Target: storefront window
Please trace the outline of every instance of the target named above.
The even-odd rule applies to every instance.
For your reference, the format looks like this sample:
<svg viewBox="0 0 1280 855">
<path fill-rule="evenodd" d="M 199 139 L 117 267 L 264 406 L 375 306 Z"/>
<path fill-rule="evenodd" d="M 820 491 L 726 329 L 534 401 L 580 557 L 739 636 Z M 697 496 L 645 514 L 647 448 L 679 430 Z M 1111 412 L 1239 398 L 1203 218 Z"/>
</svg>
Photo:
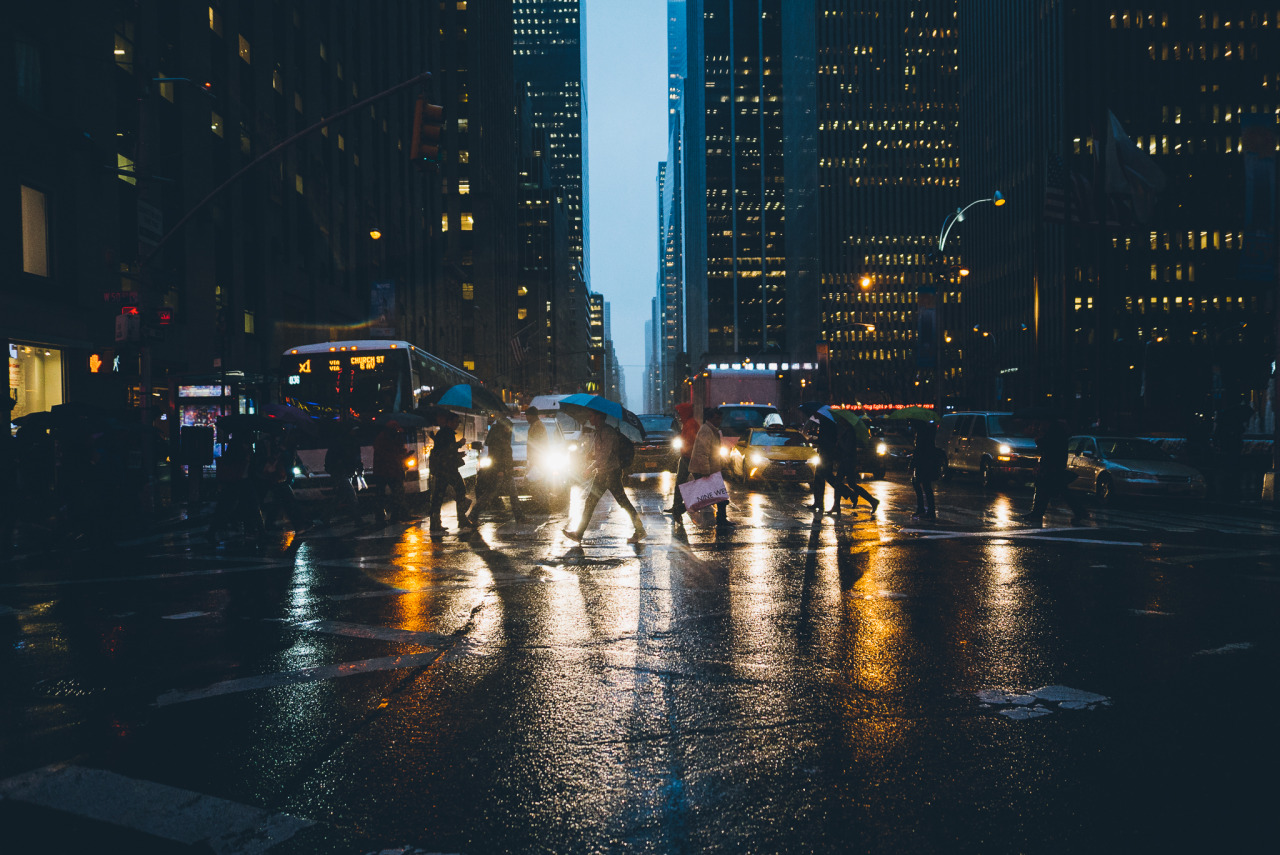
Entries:
<svg viewBox="0 0 1280 855">
<path fill-rule="evenodd" d="M 63 354 L 60 349 L 42 345 L 11 342 L 9 346 L 8 363 L 8 395 L 17 402 L 11 417 L 15 418 L 35 412 L 47 411 L 63 402 L 64 377 Z"/>
</svg>

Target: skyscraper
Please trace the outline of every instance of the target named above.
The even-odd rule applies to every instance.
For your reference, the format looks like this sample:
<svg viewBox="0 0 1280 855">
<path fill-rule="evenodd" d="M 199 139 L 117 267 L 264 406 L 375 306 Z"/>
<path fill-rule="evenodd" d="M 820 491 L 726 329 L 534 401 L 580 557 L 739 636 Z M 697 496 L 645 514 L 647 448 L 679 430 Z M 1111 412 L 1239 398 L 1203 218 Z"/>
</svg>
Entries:
<svg viewBox="0 0 1280 855">
<path fill-rule="evenodd" d="M 971 271 L 958 330 L 967 349 L 962 392 L 979 405 L 1052 401 L 1082 423 L 1096 421 L 1115 429 L 1192 430 L 1207 415 L 1218 430 L 1242 402 L 1260 416 L 1268 410 L 1264 392 L 1274 352 L 1270 334 L 1274 315 L 1274 172 L 1277 99 L 1273 57 L 1280 46 L 1279 9 L 1259 3 L 1170 1 L 1155 8 L 1117 9 L 1098 0 L 1079 3 L 962 2 L 964 53 L 963 136 L 966 197 L 1002 184 L 1010 189 L 1010 203 L 1000 216 L 963 223 L 965 260 Z"/>
<path fill-rule="evenodd" d="M 782 352 L 813 343 L 796 341 L 795 330 L 787 322 L 785 302 L 785 193 L 782 109 L 784 80 L 782 0 L 691 0 L 687 5 L 685 116 L 686 309 L 688 346 L 691 356 L 707 354 L 749 356 Z"/>
<path fill-rule="evenodd" d="M 570 227 L 569 251 L 585 283 L 590 287 L 587 177 L 585 43 L 581 0 L 514 0 L 514 55 L 517 82 L 529 102 L 533 127 L 545 131 L 553 180 L 563 188 L 568 208 Z"/>
<path fill-rule="evenodd" d="M 813 34 L 796 42 L 813 48 L 814 88 L 796 87 L 794 121 L 814 122 L 817 127 L 788 131 L 788 143 L 803 144 L 809 132 L 815 134 L 812 154 L 797 153 L 796 160 L 817 172 L 788 180 L 788 252 L 794 279 L 802 280 L 808 266 L 820 279 L 822 328 L 829 352 L 831 390 L 837 400 L 896 403 L 926 400 L 923 386 L 932 378 L 931 335 L 922 341 L 918 332 L 919 292 L 932 284 L 931 254 L 941 219 L 961 201 L 955 138 L 959 122 L 956 0 L 915 0 L 891 4 L 869 4 L 852 0 L 818 0 L 816 8 L 788 9 L 798 33 L 808 24 Z M 807 64 L 806 52 L 796 48 L 791 54 Z"/>
</svg>

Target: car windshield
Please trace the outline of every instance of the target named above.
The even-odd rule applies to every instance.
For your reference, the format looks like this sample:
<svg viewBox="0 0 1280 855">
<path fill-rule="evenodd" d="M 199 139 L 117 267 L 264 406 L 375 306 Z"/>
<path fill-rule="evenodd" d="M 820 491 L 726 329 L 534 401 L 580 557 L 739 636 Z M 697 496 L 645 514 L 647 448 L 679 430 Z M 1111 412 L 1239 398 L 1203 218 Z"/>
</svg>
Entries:
<svg viewBox="0 0 1280 855">
<path fill-rule="evenodd" d="M 999 416 L 993 415 L 988 417 L 988 436 L 1019 437 L 1030 437 L 1031 435 L 1022 421 L 1013 419 L 1009 416 Z"/>
<path fill-rule="evenodd" d="M 530 425 L 527 421 L 520 421 L 518 422 L 513 422 L 512 433 L 513 435 L 512 440 L 513 444 L 523 444 L 528 442 L 528 433 Z M 544 425 L 547 429 L 547 433 L 548 439 L 554 439 L 557 434 L 555 423 L 542 420 Z"/>
<path fill-rule="evenodd" d="M 723 417 L 720 427 L 722 434 L 736 436 L 746 433 L 748 429 L 764 427 L 764 421 L 767 416 L 776 411 L 770 407 L 746 406 L 721 406 L 719 409 Z"/>
<path fill-rule="evenodd" d="M 640 415 L 639 418 L 646 434 L 657 433 L 657 434 L 674 432 L 674 430 L 671 417 L 663 415 Z"/>
<path fill-rule="evenodd" d="M 799 431 L 791 430 L 783 431 L 756 431 L 752 433 L 750 444 L 754 446 L 803 446 L 807 445 L 805 438 Z"/>
<path fill-rule="evenodd" d="M 1098 438 L 1097 443 L 1103 458 L 1129 460 L 1168 460 L 1171 458 L 1157 446 L 1145 440 L 1137 439 L 1111 438 Z"/>
</svg>

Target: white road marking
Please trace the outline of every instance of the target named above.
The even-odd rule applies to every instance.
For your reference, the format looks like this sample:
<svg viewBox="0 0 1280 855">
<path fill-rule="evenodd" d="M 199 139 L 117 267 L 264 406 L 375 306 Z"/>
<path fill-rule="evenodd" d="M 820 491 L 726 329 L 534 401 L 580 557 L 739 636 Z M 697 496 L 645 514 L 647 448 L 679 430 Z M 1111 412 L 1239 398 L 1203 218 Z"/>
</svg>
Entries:
<svg viewBox="0 0 1280 855">
<path fill-rule="evenodd" d="M 200 845 L 219 855 L 257 855 L 294 836 L 298 831 L 316 824 L 312 821 L 162 784 L 130 778 L 109 771 L 68 765 L 54 765 L 0 781 L 0 796 L 8 800 L 43 807 L 192 846 Z M 52 840 L 56 849 L 56 829 L 51 829 Z"/>
<path fill-rule="evenodd" d="M 451 636 L 433 632 L 414 631 L 383 627 L 361 625 L 335 621 L 318 621 L 304 621 L 299 626 L 304 629 L 317 632 L 352 637 L 415 645 L 432 648 L 446 646 L 453 640 Z"/>
<path fill-rule="evenodd" d="M 1174 557 L 1167 557 L 1158 559 L 1165 563 L 1188 564 L 1206 561 L 1229 560 L 1244 558 L 1274 557 L 1280 554 L 1277 550 L 1255 550 L 1251 551 L 1227 551 L 1216 553 L 1201 553 L 1190 555 Z"/>
<path fill-rule="evenodd" d="M 186 612 L 163 616 L 162 619 L 167 620 L 185 620 L 205 616 L 211 613 L 202 611 L 189 611 Z"/>
<path fill-rule="evenodd" d="M 213 576 L 234 573 L 272 569 L 292 568 L 295 564 L 291 561 L 238 567 L 166 573 L 108 577 L 51 579 L 36 581 L 0 583 L 0 589 L 9 588 L 26 588 L 53 587 L 65 585 L 85 585 L 124 582 L 133 582 L 167 580 Z"/>
<path fill-rule="evenodd" d="M 320 681 L 381 671 L 428 666 L 441 654 L 438 650 L 427 653 L 407 654 L 305 668 L 287 672 L 223 681 L 201 689 L 185 691 L 175 690 L 159 696 L 155 703 L 158 707 L 201 700 L 224 695 Z"/>
<path fill-rule="evenodd" d="M 1196 651 L 1193 655 L 1199 656 L 1204 655 L 1219 655 L 1235 653 L 1247 651 L 1253 647 L 1252 642 L 1241 642 L 1237 643 L 1230 643 L 1217 648 Z"/>
</svg>

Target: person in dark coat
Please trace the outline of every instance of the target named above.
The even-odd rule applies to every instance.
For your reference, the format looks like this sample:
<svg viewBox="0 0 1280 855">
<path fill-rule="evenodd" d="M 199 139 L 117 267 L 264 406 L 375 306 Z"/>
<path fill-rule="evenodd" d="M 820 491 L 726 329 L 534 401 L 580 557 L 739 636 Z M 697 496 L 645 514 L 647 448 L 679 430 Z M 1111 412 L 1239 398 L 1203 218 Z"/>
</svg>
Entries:
<svg viewBox="0 0 1280 855">
<path fill-rule="evenodd" d="M 835 477 L 835 465 L 838 455 L 838 427 L 832 419 L 815 415 L 816 427 L 816 444 L 819 460 L 813 480 L 813 503 L 809 506 L 817 516 L 824 512 L 826 487 L 829 482 L 837 489 L 834 501 L 838 504 L 840 500 L 838 483 Z"/>
<path fill-rule="evenodd" d="M 1063 497 L 1072 511 L 1072 524 L 1079 523 L 1088 517 L 1080 497 L 1068 489 L 1068 485 L 1073 478 L 1067 471 L 1068 442 L 1070 434 L 1066 423 L 1059 419 L 1036 421 L 1032 428 L 1040 458 L 1036 476 L 1032 510 L 1018 518 L 1033 524 L 1041 522 L 1050 500 Z"/>
<path fill-rule="evenodd" d="M 514 481 L 514 464 L 512 448 L 512 422 L 504 417 L 498 419 L 489 429 L 485 442 L 489 464 L 477 480 L 476 491 L 476 500 L 468 516 L 471 526 L 478 525 L 479 513 L 487 508 L 497 498 L 505 494 L 508 498 L 512 517 L 519 522 L 524 518 Z"/>
<path fill-rule="evenodd" d="M 675 516 L 679 520 L 685 512 L 685 504 L 679 486 L 690 479 L 690 462 L 695 442 L 701 425 L 694 416 L 693 403 L 683 402 L 675 406 L 676 415 L 681 420 L 680 441 L 680 457 L 676 471 L 674 497 L 671 507 L 663 511 Z"/>
<path fill-rule="evenodd" d="M 361 522 L 359 500 L 355 482 L 356 477 L 363 474 L 363 462 L 356 424 L 342 424 L 326 452 L 324 464 L 325 470 L 333 480 L 335 499 L 340 507 L 348 512 L 355 522 Z"/>
<path fill-rule="evenodd" d="M 917 500 L 915 513 L 912 518 L 916 520 L 937 520 L 934 483 L 939 474 L 941 452 L 935 445 L 937 423 L 920 421 L 915 423 L 913 434 L 913 448 L 911 458 L 911 481 Z"/>
<path fill-rule="evenodd" d="M 410 521 L 404 502 L 405 460 L 409 453 L 403 438 L 403 427 L 394 420 L 388 420 L 376 436 L 373 445 L 373 461 L 372 478 L 376 492 L 383 504 L 383 511 L 388 521 Z"/>
<path fill-rule="evenodd" d="M 870 512 L 874 517 L 880 502 L 860 485 L 859 455 L 861 443 L 852 424 L 842 420 L 837 430 L 837 456 L 835 476 L 832 482 L 835 492 L 833 506 L 829 514 L 838 518 L 841 512 L 841 496 L 850 498 L 855 508 L 860 497 L 866 499 L 870 506 Z"/>
<path fill-rule="evenodd" d="M 574 529 L 564 528 L 563 533 L 576 543 L 581 540 L 599 501 L 605 492 L 611 493 L 616 501 L 631 517 L 634 527 L 634 532 L 628 541 L 637 544 L 645 537 L 646 532 L 639 514 L 626 494 L 623 483 L 623 466 L 618 452 L 622 437 L 618 430 L 605 423 L 603 415 L 594 411 L 591 416 L 591 423 L 595 430 L 592 449 L 594 474 L 588 490 L 578 527 Z"/>
<path fill-rule="evenodd" d="M 466 485 L 459 471 L 464 462 L 462 447 L 465 441 L 457 436 L 456 431 L 460 421 L 456 413 L 448 412 L 439 418 L 439 428 L 436 432 L 428 461 L 431 475 L 431 489 L 429 505 L 430 532 L 439 534 L 447 531 L 441 521 L 440 514 L 446 491 L 453 489 L 459 529 L 475 527 L 468 515 L 472 503 L 468 501 Z"/>
</svg>

